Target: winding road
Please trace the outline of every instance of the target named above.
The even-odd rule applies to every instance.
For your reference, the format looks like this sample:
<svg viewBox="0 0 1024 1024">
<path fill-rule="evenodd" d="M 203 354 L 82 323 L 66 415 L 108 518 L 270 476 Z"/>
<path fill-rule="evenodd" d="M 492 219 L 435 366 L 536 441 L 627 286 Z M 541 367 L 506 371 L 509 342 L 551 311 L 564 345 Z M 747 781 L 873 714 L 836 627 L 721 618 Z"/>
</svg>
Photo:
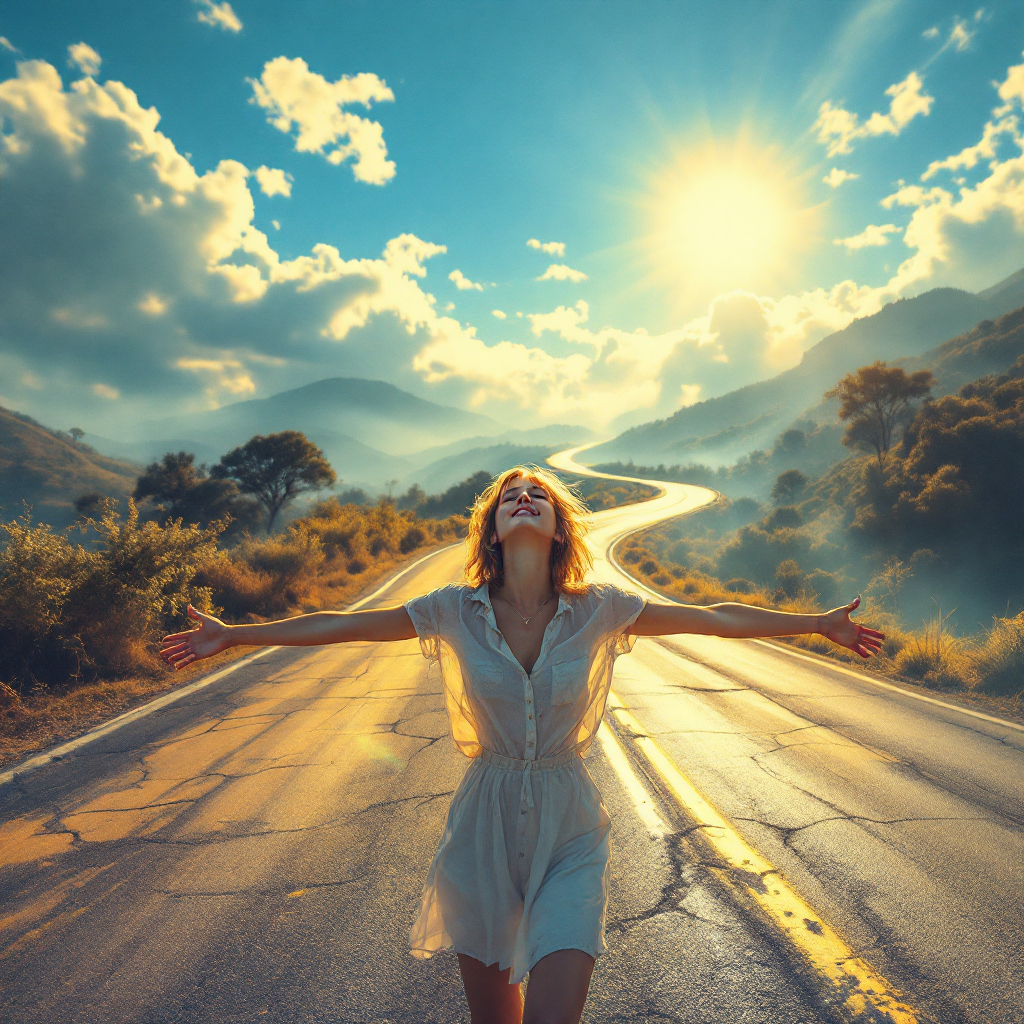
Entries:
<svg viewBox="0 0 1024 1024">
<path fill-rule="evenodd" d="M 805 1024 L 840 1021 L 1024 1023 L 1024 727 L 903 690 L 857 671 L 767 642 L 688 637 L 641 641 L 617 664 L 609 715 L 588 763 L 613 817 L 613 866 L 607 954 L 598 961 L 585 1020 Z M 0 779 L 0 1019 L 13 1022 L 342 1022 L 414 1024 L 467 1021 L 454 956 L 415 961 L 407 953 L 406 935 L 447 808 L 466 763 L 449 742 L 439 678 L 409 643 L 269 650 L 124 720 Z M 612 558 L 615 541 L 635 530 L 697 510 L 716 497 L 705 489 L 665 483 L 657 499 L 595 514 L 595 577 L 637 589 Z M 462 550 L 454 546 L 420 560 L 366 602 L 387 606 L 461 577 Z M 554 465 L 581 473 L 573 450 L 551 458 Z"/>
</svg>

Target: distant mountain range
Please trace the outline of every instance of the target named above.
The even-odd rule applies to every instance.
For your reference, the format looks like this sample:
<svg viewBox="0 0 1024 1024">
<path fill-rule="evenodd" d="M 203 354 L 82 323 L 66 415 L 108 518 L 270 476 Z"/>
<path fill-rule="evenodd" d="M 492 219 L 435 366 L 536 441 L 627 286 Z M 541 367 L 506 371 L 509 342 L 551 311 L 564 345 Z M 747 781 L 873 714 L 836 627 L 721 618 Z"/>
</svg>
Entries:
<svg viewBox="0 0 1024 1024">
<path fill-rule="evenodd" d="M 1024 305 L 1024 270 L 977 294 L 950 288 L 935 289 L 914 298 L 896 301 L 871 316 L 856 320 L 843 330 L 828 336 L 807 351 L 799 365 L 772 378 L 677 411 L 666 419 L 640 425 L 584 453 L 589 464 L 631 460 L 639 464 L 730 463 L 743 454 L 757 448 L 770 448 L 775 437 L 808 410 L 820 404 L 821 396 L 846 373 L 879 359 L 891 361 L 918 356 L 985 320 L 991 320 Z"/>
<path fill-rule="evenodd" d="M 510 431 L 489 417 L 426 401 L 382 381 L 333 377 L 263 399 L 243 401 L 214 410 L 140 423 L 129 440 L 119 440 L 87 434 L 84 441 L 112 457 L 146 463 L 159 459 L 165 452 L 182 450 L 194 453 L 200 461 L 214 465 L 224 453 L 255 435 L 298 429 L 320 446 L 345 485 L 363 487 L 373 493 L 398 480 L 403 488 L 415 482 L 432 494 L 482 469 L 497 473 L 518 461 L 534 460 L 542 448 L 547 451 L 591 439 L 593 433 L 585 427 L 560 425 Z"/>
</svg>

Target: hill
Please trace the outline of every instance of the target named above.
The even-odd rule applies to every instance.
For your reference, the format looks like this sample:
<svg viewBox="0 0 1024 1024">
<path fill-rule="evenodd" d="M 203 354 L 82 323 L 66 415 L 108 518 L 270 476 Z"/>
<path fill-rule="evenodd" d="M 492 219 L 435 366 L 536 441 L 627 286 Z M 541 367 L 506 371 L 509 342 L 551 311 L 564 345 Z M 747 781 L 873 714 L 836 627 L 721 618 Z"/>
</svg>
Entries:
<svg viewBox="0 0 1024 1024">
<path fill-rule="evenodd" d="M 0 517 L 9 520 L 23 513 L 26 503 L 32 507 L 33 518 L 61 528 L 75 521 L 74 499 L 88 492 L 96 492 L 119 499 L 131 493 L 142 467 L 101 455 L 90 447 L 44 427 L 31 418 L 0 407 Z"/>
<path fill-rule="evenodd" d="M 844 329 L 825 338 L 805 353 L 799 365 L 777 376 L 678 411 L 670 417 L 633 428 L 605 444 L 586 452 L 590 463 L 632 460 L 644 463 L 694 461 L 726 463 L 755 448 L 765 448 L 801 411 L 817 405 L 821 395 L 846 373 L 877 359 L 890 360 L 919 356 L 954 335 L 959 335 L 981 321 L 993 319 L 1024 305 L 1024 275 L 1020 272 L 979 294 L 950 288 L 935 289 L 919 296 L 893 302 L 874 315 L 856 320 Z"/>
</svg>

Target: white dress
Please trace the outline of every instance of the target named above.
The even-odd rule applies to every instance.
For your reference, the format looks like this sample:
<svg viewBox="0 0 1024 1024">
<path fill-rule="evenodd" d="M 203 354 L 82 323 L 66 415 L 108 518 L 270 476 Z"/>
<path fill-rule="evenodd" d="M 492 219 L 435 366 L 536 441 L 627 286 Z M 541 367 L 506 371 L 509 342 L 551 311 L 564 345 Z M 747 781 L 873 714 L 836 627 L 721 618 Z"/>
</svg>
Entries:
<svg viewBox="0 0 1024 1024">
<path fill-rule="evenodd" d="M 530 674 L 518 663 L 496 625 L 488 588 L 450 585 L 406 603 L 425 657 L 439 663 L 453 739 L 458 749 L 472 760 L 452 800 L 442 839 L 430 867 L 417 920 L 410 933 L 412 955 L 424 958 L 447 946 L 501 969 L 512 967 L 510 981 L 517 984 L 537 961 L 554 950 L 575 948 L 596 956 L 604 950 L 604 926 L 608 887 L 608 813 L 582 760 L 601 722 L 616 656 L 630 650 L 634 639 L 625 633 L 643 609 L 644 599 L 609 585 L 591 585 L 583 595 L 561 595 L 556 613 L 546 629 L 539 656 Z"/>
</svg>

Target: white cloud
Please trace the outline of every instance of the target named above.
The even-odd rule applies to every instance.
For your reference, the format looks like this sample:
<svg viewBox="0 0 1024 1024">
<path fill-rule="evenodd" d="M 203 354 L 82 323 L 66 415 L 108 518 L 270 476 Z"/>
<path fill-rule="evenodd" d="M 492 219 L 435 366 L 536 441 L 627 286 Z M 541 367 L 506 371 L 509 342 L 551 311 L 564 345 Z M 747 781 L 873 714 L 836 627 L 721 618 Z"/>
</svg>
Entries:
<svg viewBox="0 0 1024 1024">
<path fill-rule="evenodd" d="M 254 94 L 251 100 L 267 111 L 267 122 L 285 134 L 296 130 L 295 151 L 321 153 L 330 164 L 339 165 L 350 159 L 355 179 L 371 184 L 382 185 L 395 176 L 395 164 L 387 156 L 382 127 L 379 123 L 346 111 L 345 107 L 358 104 L 368 108 L 375 102 L 394 101 L 394 94 L 382 79 L 371 73 L 343 76 L 333 83 L 311 70 L 302 58 L 290 59 L 282 56 L 266 62 L 260 80 L 248 79 Z"/>
<path fill-rule="evenodd" d="M 858 174 L 850 172 L 833 167 L 827 175 L 821 180 L 833 189 L 837 188 L 845 182 L 859 178 Z"/>
<path fill-rule="evenodd" d="M 886 134 L 897 136 L 915 116 L 928 116 L 934 98 L 923 92 L 923 82 L 916 72 L 911 72 L 904 80 L 889 87 L 885 94 L 891 98 L 889 112 L 885 114 L 874 111 L 865 123 L 860 123 L 858 115 L 826 101 L 820 106 L 818 118 L 813 127 L 818 133 L 818 141 L 827 147 L 827 153 L 829 157 L 852 152 L 852 140 Z"/>
<path fill-rule="evenodd" d="M 969 47 L 971 41 L 976 33 L 968 28 L 968 22 L 958 18 L 954 20 L 954 25 L 946 45 L 961 52 Z"/>
<path fill-rule="evenodd" d="M 932 26 L 922 32 L 922 37 L 930 40 L 938 37 L 939 33 L 939 28 L 936 26 Z"/>
<path fill-rule="evenodd" d="M 11 53 L 16 53 L 20 52 L 18 48 L 13 45 L 8 38 L 4 36 L 0 36 L 0 48 Z"/>
<path fill-rule="evenodd" d="M 280 231 L 281 225 L 278 220 L 275 219 L 270 222 L 276 231 Z"/>
<path fill-rule="evenodd" d="M 989 158 L 988 174 L 972 186 L 961 185 L 956 193 L 938 186 L 904 185 L 881 201 L 884 208 L 905 207 L 914 211 L 904 234 L 904 243 L 915 252 L 899 268 L 889 287 L 900 293 L 925 281 L 931 286 L 949 283 L 962 287 L 980 288 L 1019 268 L 1024 240 L 1024 137 L 1019 128 L 1021 108 L 1024 104 L 1024 64 L 1009 67 L 1004 82 L 995 83 L 1001 103 L 994 109 L 977 144 L 943 160 L 933 162 L 921 177 L 930 179 L 938 170 L 971 167 L 984 158 Z M 998 159 L 996 138 L 1005 135 L 1017 149 L 1017 153 Z"/>
<path fill-rule="evenodd" d="M 539 281 L 550 280 L 565 281 L 567 280 L 576 283 L 588 280 L 588 275 L 563 264 L 551 264 L 543 274 L 535 279 Z"/>
<path fill-rule="evenodd" d="M 507 319 L 507 314 L 503 311 L 499 309 L 495 309 L 491 311 L 493 316 L 499 320 L 503 320 Z"/>
<path fill-rule="evenodd" d="M 554 241 L 543 243 L 536 239 L 531 237 L 526 243 L 528 247 L 547 253 L 563 257 L 565 253 L 565 243 L 555 242 Z"/>
<path fill-rule="evenodd" d="M 237 33 L 241 31 L 243 27 L 242 23 L 227 0 L 222 0 L 218 3 L 213 0 L 195 0 L 200 9 L 197 13 L 197 20 L 202 23 L 221 28 L 222 30 Z"/>
<path fill-rule="evenodd" d="M 883 225 L 868 225 L 860 234 L 845 238 L 834 240 L 834 244 L 845 246 L 849 252 L 869 247 L 886 246 L 889 242 L 888 234 L 898 233 L 901 229 L 892 223 Z"/>
<path fill-rule="evenodd" d="M 269 168 L 265 166 L 261 166 L 253 172 L 262 191 L 266 196 L 271 197 L 278 195 L 290 197 L 293 179 L 291 175 L 280 169 Z"/>
<path fill-rule="evenodd" d="M 155 292 L 150 292 L 139 301 L 136 308 L 140 311 L 150 316 L 162 316 L 167 310 L 169 304 Z"/>
<path fill-rule="evenodd" d="M 483 291 L 483 285 L 472 281 L 465 276 L 459 269 L 454 269 L 448 276 L 450 280 L 454 282 L 458 290 L 462 291 L 471 290 Z"/>
<path fill-rule="evenodd" d="M 108 401 L 117 401 L 120 397 L 120 390 L 102 383 L 97 383 L 92 386 L 91 390 L 94 395 Z"/>
<path fill-rule="evenodd" d="M 91 77 L 97 76 L 102 63 L 102 59 L 95 49 L 84 42 L 69 45 L 67 49 L 69 56 L 68 62 L 69 66 L 76 67 L 84 74 Z"/>
</svg>

